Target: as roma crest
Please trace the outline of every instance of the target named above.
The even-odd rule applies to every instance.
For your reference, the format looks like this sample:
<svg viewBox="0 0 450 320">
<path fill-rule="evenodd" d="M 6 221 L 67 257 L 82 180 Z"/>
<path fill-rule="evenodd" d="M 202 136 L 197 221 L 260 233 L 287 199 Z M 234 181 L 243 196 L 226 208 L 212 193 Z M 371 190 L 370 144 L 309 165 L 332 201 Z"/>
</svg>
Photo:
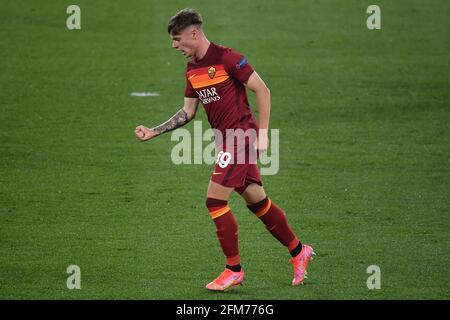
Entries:
<svg viewBox="0 0 450 320">
<path fill-rule="evenodd" d="M 212 79 L 213 79 L 216 73 L 216 68 L 215 70 L 214 66 L 211 66 L 208 70 L 208 74 L 211 80 Z"/>
</svg>

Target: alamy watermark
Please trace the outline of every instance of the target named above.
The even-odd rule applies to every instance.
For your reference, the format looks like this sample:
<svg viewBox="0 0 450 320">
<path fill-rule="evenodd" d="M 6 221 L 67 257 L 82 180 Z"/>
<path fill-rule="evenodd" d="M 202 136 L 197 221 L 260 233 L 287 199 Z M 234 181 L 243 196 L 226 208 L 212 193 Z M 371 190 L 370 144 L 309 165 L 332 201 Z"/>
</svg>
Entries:
<svg viewBox="0 0 450 320">
<path fill-rule="evenodd" d="M 69 265 L 66 270 L 67 274 L 69 274 L 69 276 L 67 279 L 66 284 L 67 288 L 71 290 L 76 289 L 81 289 L 81 271 L 79 266 L 75 265 Z"/>
<path fill-rule="evenodd" d="M 377 5 L 371 5 L 367 8 L 366 13 L 368 14 L 372 14 L 367 18 L 366 25 L 369 30 L 373 30 L 375 29 L 380 30 L 381 28 L 381 10 L 379 6 Z"/>
<path fill-rule="evenodd" d="M 369 273 L 370 275 L 366 281 L 367 287 L 370 290 L 377 289 L 381 289 L 381 270 L 379 266 L 375 265 L 369 265 L 366 271 L 368 275 Z"/>
<path fill-rule="evenodd" d="M 77 29 L 81 29 L 81 10 L 79 6 L 77 5 L 69 5 L 66 10 L 66 14 L 70 14 L 71 15 L 67 17 L 66 23 L 67 29 L 72 30 Z"/>
<path fill-rule="evenodd" d="M 171 154 L 171 159 L 174 164 L 210 164 L 218 163 L 221 168 L 224 168 L 230 164 L 255 164 L 259 161 L 262 175 L 274 175 L 278 173 L 279 167 L 279 129 L 264 130 L 246 129 L 228 129 L 224 132 L 214 129 L 208 129 L 203 132 L 201 121 L 194 121 L 194 127 L 193 134 L 188 130 L 184 128 L 180 128 L 172 132 L 171 141 L 179 141 L 172 149 Z M 258 142 L 258 138 L 267 135 L 269 140 L 269 145 L 267 151 L 262 152 L 258 152 L 256 146 Z"/>
</svg>

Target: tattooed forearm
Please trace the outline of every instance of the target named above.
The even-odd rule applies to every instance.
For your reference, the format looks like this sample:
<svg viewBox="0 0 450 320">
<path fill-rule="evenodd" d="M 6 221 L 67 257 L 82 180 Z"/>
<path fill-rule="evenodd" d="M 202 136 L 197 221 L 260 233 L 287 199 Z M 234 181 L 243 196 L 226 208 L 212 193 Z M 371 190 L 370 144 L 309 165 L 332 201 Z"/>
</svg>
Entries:
<svg viewBox="0 0 450 320">
<path fill-rule="evenodd" d="M 184 109 L 181 109 L 167 121 L 160 125 L 152 129 L 159 135 L 166 132 L 171 131 L 182 126 L 183 126 L 191 120 L 188 116 Z"/>
</svg>

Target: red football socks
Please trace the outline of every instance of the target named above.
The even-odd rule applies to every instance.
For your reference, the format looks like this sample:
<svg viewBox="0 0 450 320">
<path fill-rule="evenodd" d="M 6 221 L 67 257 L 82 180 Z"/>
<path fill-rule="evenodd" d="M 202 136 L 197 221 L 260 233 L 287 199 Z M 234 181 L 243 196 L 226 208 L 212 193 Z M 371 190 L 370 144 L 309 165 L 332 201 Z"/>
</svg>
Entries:
<svg viewBox="0 0 450 320">
<path fill-rule="evenodd" d="M 240 264 L 240 260 L 238 246 L 238 227 L 235 218 L 228 205 L 227 201 L 211 198 L 207 198 L 206 205 L 215 224 L 217 236 L 226 259 L 227 266 L 236 266 Z M 297 255 L 301 249 L 301 243 L 294 233 L 288 222 L 285 214 L 276 204 L 266 197 L 265 199 L 257 203 L 246 206 L 265 224 L 267 230 L 281 243 L 286 246 L 290 253 Z"/>
<path fill-rule="evenodd" d="M 265 224 L 267 230 L 281 243 L 288 248 L 289 252 L 291 252 L 298 247 L 300 243 L 298 239 L 291 228 L 283 211 L 274 203 L 267 197 L 260 202 L 246 206 Z"/>
<path fill-rule="evenodd" d="M 206 205 L 216 226 L 216 233 L 222 249 L 226 258 L 226 264 L 230 266 L 235 266 L 240 264 L 238 245 L 238 227 L 234 216 L 227 204 L 228 201 L 210 198 L 206 198 Z"/>
</svg>

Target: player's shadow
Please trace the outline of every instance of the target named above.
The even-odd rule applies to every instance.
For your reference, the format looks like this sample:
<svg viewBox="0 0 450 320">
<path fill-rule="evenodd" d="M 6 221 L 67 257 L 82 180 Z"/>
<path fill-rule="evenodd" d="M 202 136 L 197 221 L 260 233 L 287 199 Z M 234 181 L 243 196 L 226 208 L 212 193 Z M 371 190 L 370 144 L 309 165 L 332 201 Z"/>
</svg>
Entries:
<svg viewBox="0 0 450 320">
<path fill-rule="evenodd" d="M 232 296 L 247 295 L 249 294 L 249 291 L 244 291 L 246 290 L 241 287 L 239 288 L 234 288 L 223 291 L 221 291 L 207 290 L 207 294 L 216 295 Z"/>
</svg>

